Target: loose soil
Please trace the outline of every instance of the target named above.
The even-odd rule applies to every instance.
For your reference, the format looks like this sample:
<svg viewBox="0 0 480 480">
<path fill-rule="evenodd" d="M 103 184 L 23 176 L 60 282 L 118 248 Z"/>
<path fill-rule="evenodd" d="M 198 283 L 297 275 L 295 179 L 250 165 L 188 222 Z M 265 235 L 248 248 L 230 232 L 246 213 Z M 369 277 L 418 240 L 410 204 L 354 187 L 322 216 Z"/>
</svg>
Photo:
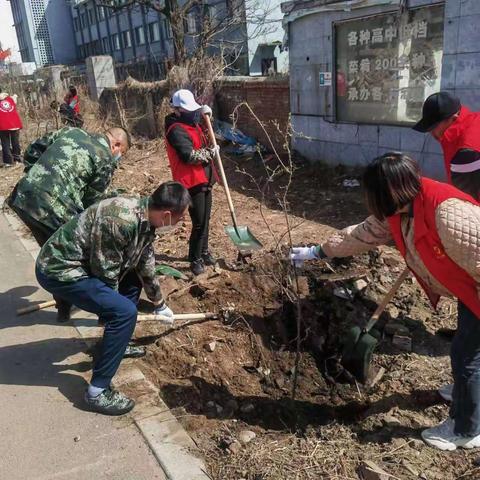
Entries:
<svg viewBox="0 0 480 480">
<path fill-rule="evenodd" d="M 359 385 L 340 369 L 338 361 L 343 335 L 352 325 L 363 325 L 404 267 L 400 257 L 389 248 L 328 264 L 316 261 L 302 269 L 299 280 L 302 319 L 299 365 L 295 370 L 297 328 L 295 307 L 285 289 L 292 275 L 277 247 L 286 250 L 288 241 L 285 213 L 278 203 L 288 181 L 286 174 L 276 179 L 264 195 L 255 186 L 266 176 L 262 161 L 254 158 L 229 156 L 226 162 L 240 225 L 248 225 L 265 246 L 244 265 L 236 263 L 236 251 L 223 230 L 230 222 L 222 188 L 215 187 L 210 242 L 213 253 L 220 259 L 219 267 L 193 279 L 186 258 L 190 223 L 188 219 L 174 234 L 157 239 L 156 250 L 158 262 L 169 264 L 184 272 L 188 280 L 163 279 L 163 292 L 174 312 L 228 312 L 217 320 L 198 322 L 169 329 L 145 323 L 137 326 L 136 341 L 148 346 L 148 355 L 138 363 L 146 375 L 157 384 L 166 403 L 194 439 L 206 460 L 211 478 L 216 480 L 357 479 L 362 460 L 374 461 L 397 479 L 480 479 L 480 469 L 473 464 L 479 453 L 464 451 L 444 453 L 426 447 L 420 439 L 421 430 L 445 420 L 449 409 L 436 392 L 438 387 L 451 381 L 448 353 L 449 341 L 435 334 L 439 328 L 455 328 L 456 305 L 450 300 L 444 300 L 435 314 L 414 280 L 406 280 L 378 324 L 381 340 L 373 361 L 373 376 L 384 369 L 384 375 L 372 386 Z M 301 164 L 294 174 L 287 198 L 293 244 L 319 243 L 335 230 L 360 221 L 366 216 L 360 189 L 342 187 L 343 180 L 356 172 Z M 171 176 L 161 142 L 139 143 L 122 162 L 113 184 L 131 193 L 146 194 Z M 412 341 L 412 352 L 406 352 L 392 344 L 392 337 L 383 332 L 383 327 L 394 320 Z M 21 173 L 20 168 L 1 171 L 0 195 L 5 195 Z M 255 438 L 245 446 L 235 443 L 243 429 L 255 432 Z M 369 286 L 360 292 L 354 292 L 353 283 L 364 278 Z M 353 291 L 348 299 L 338 297 L 338 289 Z M 292 386 L 297 376 L 296 396 L 292 401 Z M 141 307 L 148 311 L 147 301 Z"/>
</svg>

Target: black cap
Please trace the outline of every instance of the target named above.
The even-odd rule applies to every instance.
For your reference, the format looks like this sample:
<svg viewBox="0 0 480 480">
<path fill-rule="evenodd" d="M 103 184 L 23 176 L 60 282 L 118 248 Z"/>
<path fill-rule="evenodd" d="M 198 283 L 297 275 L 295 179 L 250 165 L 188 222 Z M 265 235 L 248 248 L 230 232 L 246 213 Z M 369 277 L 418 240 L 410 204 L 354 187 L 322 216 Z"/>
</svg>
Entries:
<svg viewBox="0 0 480 480">
<path fill-rule="evenodd" d="M 422 118 L 413 128 L 415 130 L 423 133 L 432 131 L 440 122 L 449 118 L 461 110 L 461 104 L 459 99 L 453 95 L 447 92 L 439 92 L 429 96 L 425 101 L 423 105 Z"/>
</svg>

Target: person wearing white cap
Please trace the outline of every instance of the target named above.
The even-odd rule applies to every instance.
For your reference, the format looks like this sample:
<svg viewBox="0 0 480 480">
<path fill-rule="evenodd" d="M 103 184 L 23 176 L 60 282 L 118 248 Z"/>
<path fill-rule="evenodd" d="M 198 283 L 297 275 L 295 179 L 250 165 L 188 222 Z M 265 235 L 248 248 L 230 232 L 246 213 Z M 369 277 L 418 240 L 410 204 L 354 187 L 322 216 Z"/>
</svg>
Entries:
<svg viewBox="0 0 480 480">
<path fill-rule="evenodd" d="M 212 188 L 217 178 L 213 161 L 216 153 L 215 149 L 209 146 L 208 138 L 201 126 L 202 114 L 212 116 L 212 109 L 206 105 L 202 106 L 197 103 L 192 92 L 183 88 L 175 92 L 170 102 L 174 112 L 165 118 L 165 142 L 173 179 L 188 189 L 192 199 L 192 204 L 189 210 L 192 222 L 192 230 L 189 242 L 189 258 L 192 272 L 196 275 L 203 273 L 206 265 L 215 265 L 215 260 L 208 249 L 209 226 L 212 204 Z"/>
</svg>

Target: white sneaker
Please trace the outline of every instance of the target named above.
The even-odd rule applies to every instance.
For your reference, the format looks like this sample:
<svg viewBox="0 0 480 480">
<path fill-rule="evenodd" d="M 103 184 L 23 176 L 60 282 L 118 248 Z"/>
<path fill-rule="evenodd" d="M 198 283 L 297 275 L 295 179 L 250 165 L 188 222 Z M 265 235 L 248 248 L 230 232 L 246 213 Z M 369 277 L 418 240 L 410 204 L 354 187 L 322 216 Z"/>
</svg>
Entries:
<svg viewBox="0 0 480 480">
<path fill-rule="evenodd" d="M 435 448 L 445 451 L 451 451 L 455 450 L 459 447 L 467 449 L 476 448 L 480 447 L 480 435 L 473 437 L 469 437 L 459 436 L 454 433 L 454 420 L 450 417 L 439 425 L 435 427 L 422 431 L 421 435 L 425 443 Z"/>
<path fill-rule="evenodd" d="M 452 402 L 453 396 L 453 389 L 454 385 L 452 384 L 446 384 L 448 385 L 444 385 L 437 390 L 439 394 L 444 400 L 448 402 Z"/>
</svg>

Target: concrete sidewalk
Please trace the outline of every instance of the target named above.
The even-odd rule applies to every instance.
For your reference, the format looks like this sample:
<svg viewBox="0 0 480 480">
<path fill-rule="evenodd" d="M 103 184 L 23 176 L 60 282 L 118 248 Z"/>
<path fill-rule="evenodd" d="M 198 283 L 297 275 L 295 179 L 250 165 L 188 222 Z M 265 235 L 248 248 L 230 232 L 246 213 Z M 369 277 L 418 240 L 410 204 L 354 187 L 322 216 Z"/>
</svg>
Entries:
<svg viewBox="0 0 480 480">
<path fill-rule="evenodd" d="M 90 359 L 84 352 L 86 347 L 73 326 L 56 323 L 54 311 L 50 309 L 16 318 L 15 310 L 32 302 L 50 300 L 49 295 L 38 287 L 34 277 L 34 262 L 9 226 L 4 216 L 0 214 L 0 419 L 0 479 L 19 480 L 38 480 L 57 479 L 80 480 L 103 479 L 116 480 L 165 480 L 166 476 L 130 417 L 111 418 L 81 410 L 81 400 L 89 377 Z"/>
</svg>

